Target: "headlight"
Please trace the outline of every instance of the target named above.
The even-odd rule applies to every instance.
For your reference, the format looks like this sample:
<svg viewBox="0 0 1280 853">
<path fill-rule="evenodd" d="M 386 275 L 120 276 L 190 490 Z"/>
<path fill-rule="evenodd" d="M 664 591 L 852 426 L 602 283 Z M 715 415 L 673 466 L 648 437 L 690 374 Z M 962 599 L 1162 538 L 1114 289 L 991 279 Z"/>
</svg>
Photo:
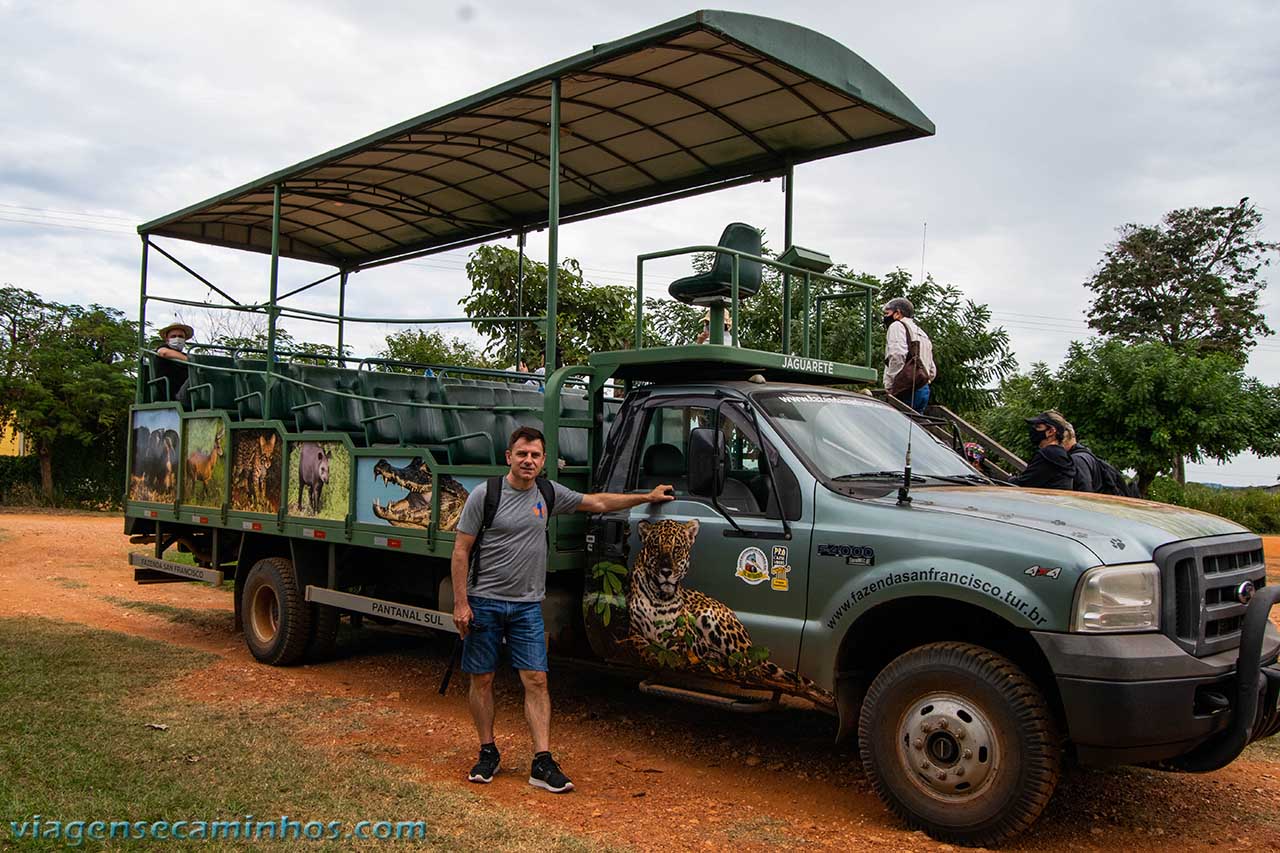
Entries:
<svg viewBox="0 0 1280 853">
<path fill-rule="evenodd" d="M 1071 631 L 1087 633 L 1153 631 L 1159 629 L 1160 593 L 1159 568 L 1150 563 L 1095 567 L 1085 572 L 1078 585 L 1071 627 Z"/>
</svg>

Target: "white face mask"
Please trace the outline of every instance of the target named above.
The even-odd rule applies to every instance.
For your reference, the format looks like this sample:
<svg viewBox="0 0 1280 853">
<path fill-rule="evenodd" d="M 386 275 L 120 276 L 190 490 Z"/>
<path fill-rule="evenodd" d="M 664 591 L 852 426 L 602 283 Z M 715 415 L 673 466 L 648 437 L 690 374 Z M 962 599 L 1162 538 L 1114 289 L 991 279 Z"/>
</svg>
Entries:
<svg viewBox="0 0 1280 853">
<path fill-rule="evenodd" d="M 167 346 L 172 349 L 179 351 L 183 350 L 186 340 L 183 336 L 172 336 L 167 339 Z"/>
</svg>

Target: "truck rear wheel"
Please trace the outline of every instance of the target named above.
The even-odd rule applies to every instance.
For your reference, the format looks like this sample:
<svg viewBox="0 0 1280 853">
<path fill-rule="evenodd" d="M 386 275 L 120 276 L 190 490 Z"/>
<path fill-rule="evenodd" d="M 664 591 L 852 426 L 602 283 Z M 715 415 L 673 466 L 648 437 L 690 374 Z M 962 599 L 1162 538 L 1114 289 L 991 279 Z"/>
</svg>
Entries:
<svg viewBox="0 0 1280 853">
<path fill-rule="evenodd" d="M 336 608 L 321 604 L 311 604 L 311 634 L 305 653 L 306 660 L 310 662 L 324 661 L 333 657 L 336 651 L 341 612 Z"/>
<path fill-rule="evenodd" d="M 897 657 L 873 681 L 864 699 L 859 720 L 860 754 L 865 771 L 881 801 L 911 826 L 943 841 L 966 845 L 992 846 L 1013 837 L 1035 822 L 1051 798 L 1060 775 L 1061 745 L 1051 713 L 1039 689 L 1018 667 L 1004 657 L 978 646 L 953 641 L 922 646 Z"/>
<path fill-rule="evenodd" d="M 246 642 L 251 652 L 258 661 L 271 665 L 284 666 L 299 662 L 305 654 L 311 635 L 311 606 L 305 602 L 292 562 L 285 558 L 271 557 L 259 560 L 251 569 L 244 583 L 241 606 Z"/>
</svg>

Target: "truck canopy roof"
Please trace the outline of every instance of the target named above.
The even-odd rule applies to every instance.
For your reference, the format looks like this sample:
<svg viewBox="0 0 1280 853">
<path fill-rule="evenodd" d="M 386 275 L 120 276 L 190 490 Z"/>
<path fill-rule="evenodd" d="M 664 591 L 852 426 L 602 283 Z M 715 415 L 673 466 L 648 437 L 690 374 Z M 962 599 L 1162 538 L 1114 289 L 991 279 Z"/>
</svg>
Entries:
<svg viewBox="0 0 1280 853">
<path fill-rule="evenodd" d="M 279 255 L 330 264 L 348 270 L 413 252 L 459 247 L 535 229 L 548 220 L 547 173 L 552 80 L 561 80 L 560 220 L 565 222 L 783 174 L 789 165 L 934 134 L 934 125 L 905 95 L 862 58 L 828 37 L 790 23 L 741 13 L 704 10 L 593 48 L 140 226 L 139 232 L 270 254 L 274 186 L 282 186 Z"/>
</svg>

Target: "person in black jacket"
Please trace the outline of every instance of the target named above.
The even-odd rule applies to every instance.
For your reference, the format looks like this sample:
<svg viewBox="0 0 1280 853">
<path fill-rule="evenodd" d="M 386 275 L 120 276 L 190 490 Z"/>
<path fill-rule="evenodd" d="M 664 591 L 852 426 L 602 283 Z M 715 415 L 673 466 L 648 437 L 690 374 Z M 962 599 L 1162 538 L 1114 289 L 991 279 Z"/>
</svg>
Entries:
<svg viewBox="0 0 1280 853">
<path fill-rule="evenodd" d="M 1076 467 L 1067 451 L 1060 445 L 1061 431 L 1059 426 L 1046 412 L 1027 420 L 1029 441 L 1037 451 L 1024 471 L 1009 481 L 1016 486 L 1068 490 L 1073 490 Z"/>
<path fill-rule="evenodd" d="M 1059 422 L 1061 429 L 1061 444 L 1071 457 L 1076 469 L 1074 490 L 1095 493 L 1101 492 L 1104 485 L 1104 476 L 1100 462 L 1094 453 L 1086 446 L 1078 442 L 1076 433 L 1072 424 L 1055 411 L 1045 413 Z"/>
</svg>

